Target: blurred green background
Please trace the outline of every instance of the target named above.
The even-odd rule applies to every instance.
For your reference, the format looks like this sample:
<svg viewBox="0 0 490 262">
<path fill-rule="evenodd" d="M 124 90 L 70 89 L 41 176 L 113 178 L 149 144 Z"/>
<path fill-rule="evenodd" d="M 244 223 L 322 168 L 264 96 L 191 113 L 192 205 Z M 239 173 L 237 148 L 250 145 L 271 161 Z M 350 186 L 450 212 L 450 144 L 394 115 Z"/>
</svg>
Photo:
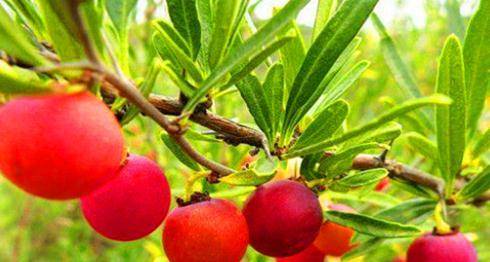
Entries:
<svg viewBox="0 0 490 262">
<path fill-rule="evenodd" d="M 129 243 L 121 243 L 107 240 L 95 233 L 82 218 L 77 201 L 63 202 L 51 202 L 28 196 L 0 177 L 0 261 L 166 261 L 161 246 L 161 229 L 145 239 Z M 477 1 L 450 0 L 446 1 L 433 0 L 419 1 L 422 10 L 410 8 L 412 0 L 390 1 L 395 8 L 388 22 L 383 16 L 382 4 L 377 10 L 391 35 L 394 39 L 402 56 L 411 68 L 419 86 L 425 95 L 433 93 L 436 76 L 437 59 L 445 39 L 451 32 L 462 38 L 472 10 L 476 7 Z M 369 22 L 363 29 L 359 57 L 371 61 L 370 67 L 344 98 L 350 102 L 352 108 L 347 125 L 357 125 L 370 119 L 388 107 L 385 96 L 400 102 L 405 99 L 384 61 L 379 45 L 379 37 Z M 156 160 L 165 171 L 174 193 L 178 197 L 182 193 L 183 178 L 189 171 L 167 150 L 159 138 L 161 130 L 147 118 L 140 117 L 125 128 L 126 143 L 131 152 L 145 155 Z M 476 244 L 481 261 L 490 261 L 490 204 L 482 207 L 466 207 L 455 222 L 462 225 L 462 230 Z M 144 20 L 132 29 L 131 41 L 133 61 L 132 68 L 136 75 L 142 75 L 153 55 L 144 50 L 154 50 L 145 46 L 151 41 L 144 41 L 150 36 L 149 27 Z M 250 148 L 245 146 L 232 147 L 218 143 L 200 143 L 195 145 L 199 151 L 234 168 L 238 168 Z M 222 115 L 253 126 L 253 121 L 237 93 L 218 99 L 213 110 Z M 411 240 L 407 239 L 393 243 L 389 242 L 364 257 L 364 261 L 391 261 L 395 257 L 401 255 Z M 398 141 L 390 154 L 399 160 L 430 172 L 432 167 L 424 165 L 423 159 Z M 375 200 L 364 203 L 345 201 L 359 210 L 367 213 L 390 200 L 389 196 L 385 196 L 377 204 Z M 161 75 L 155 92 L 167 95 L 177 95 L 177 90 Z M 159 16 L 151 10 L 158 1 L 150 1 L 149 5 L 139 4 L 140 14 Z M 486 108 L 481 126 L 483 131 L 490 126 L 489 97 L 487 97 Z M 244 260 L 253 261 L 267 261 L 250 250 Z M 387 193 L 401 198 L 405 197 L 396 186 L 391 186 Z M 302 29 L 308 42 L 311 28 L 302 24 Z M 238 197 L 230 196 L 238 205 L 245 196 Z M 206 190 L 213 192 L 215 188 L 207 186 Z M 424 12 L 416 15 L 412 12 Z"/>
</svg>

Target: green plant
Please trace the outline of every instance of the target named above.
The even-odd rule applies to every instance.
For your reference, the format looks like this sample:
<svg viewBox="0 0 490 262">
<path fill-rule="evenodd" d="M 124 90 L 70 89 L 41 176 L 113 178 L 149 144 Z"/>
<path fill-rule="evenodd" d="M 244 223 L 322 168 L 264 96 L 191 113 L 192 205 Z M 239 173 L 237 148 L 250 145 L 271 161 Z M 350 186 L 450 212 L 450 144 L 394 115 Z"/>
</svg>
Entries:
<svg viewBox="0 0 490 262">
<path fill-rule="evenodd" d="M 241 204 L 254 189 L 274 179 L 291 179 L 314 191 L 322 201 L 347 202 L 359 213 L 325 210 L 322 218 L 355 231 L 352 243 L 360 243 L 344 255 L 343 259 L 362 257 L 373 260 L 382 252 L 393 252 L 393 245 L 408 245 L 406 241 L 434 228 L 438 235 L 451 235 L 453 226 L 461 224 L 463 232 L 476 232 L 479 227 L 471 228 L 470 212 L 487 215 L 488 209 L 475 209 L 488 201 L 490 184 L 489 132 L 485 100 L 488 94 L 490 62 L 490 0 L 481 0 L 466 28 L 466 19 L 458 14 L 458 0 L 447 0 L 444 7 L 455 19 L 439 17 L 439 1 L 427 1 L 429 30 L 397 30 L 398 24 L 391 26 L 403 36 L 390 35 L 390 30 L 373 11 L 379 0 L 320 0 L 313 28 L 302 28 L 294 19 L 309 0 L 291 0 L 265 22 L 252 17 L 255 4 L 247 0 L 166 0 L 170 20 L 155 17 L 154 9 L 159 7 L 155 1 L 148 1 L 145 17 L 141 19 L 137 0 L 3 0 L 0 6 L 0 168 L 6 177 L 28 192 L 51 199 L 66 199 L 86 195 L 109 180 L 122 160 L 123 144 L 119 128 L 101 101 L 108 106 L 121 124 L 129 151 L 151 154 L 166 166 L 167 176 L 179 203 L 200 202 L 176 210 L 212 204 L 206 199 L 192 199 L 194 192 L 209 193 L 212 199 L 229 198 Z M 54 96 L 68 97 L 87 96 L 91 102 L 60 123 L 57 114 L 68 114 L 77 101 L 72 101 L 65 109 L 58 100 L 49 110 L 39 110 L 25 101 L 35 100 L 48 101 Z M 316 230 L 294 251 L 261 252 L 271 255 L 291 255 L 310 246 Z M 68 176 L 76 181 L 90 178 L 90 186 L 71 187 L 60 182 Z M 381 41 L 374 40 L 368 32 L 358 33 L 369 18 Z M 382 192 L 373 192 L 377 183 L 390 179 L 390 188 Z M 148 248 L 155 257 L 164 255 L 147 246 L 131 251 L 135 258 Z M 428 39 L 423 52 L 406 51 L 415 47 L 418 39 Z M 265 259 L 255 251 L 248 251 L 246 257 L 252 261 Z M 483 231 L 475 243 L 486 243 L 488 231 Z M 25 116 L 16 115 L 12 107 L 27 108 Z M 252 155 L 256 158 L 243 166 L 238 163 Z M 20 152 L 28 163 L 15 159 L 10 158 Z M 54 163 L 46 161 L 47 152 L 55 154 Z M 46 180 L 54 169 L 60 171 L 59 176 Z M 440 53 L 437 69 L 433 68 L 435 53 Z M 479 247 L 479 255 L 489 257 L 487 249 Z M 291 222 L 295 230 L 304 224 Z M 231 255 L 241 255 L 241 246 Z M 83 133 L 88 140 L 77 139 Z M 204 225 L 213 230 L 215 225 Z"/>
</svg>

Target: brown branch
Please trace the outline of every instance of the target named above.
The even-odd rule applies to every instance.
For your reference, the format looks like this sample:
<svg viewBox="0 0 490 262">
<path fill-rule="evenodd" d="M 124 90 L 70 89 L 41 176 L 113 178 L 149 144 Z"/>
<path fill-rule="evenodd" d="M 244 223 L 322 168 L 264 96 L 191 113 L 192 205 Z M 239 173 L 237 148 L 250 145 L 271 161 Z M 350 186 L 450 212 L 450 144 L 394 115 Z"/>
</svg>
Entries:
<svg viewBox="0 0 490 262">
<path fill-rule="evenodd" d="M 105 68 L 105 66 L 99 58 L 95 49 L 90 39 L 86 26 L 81 17 L 79 10 L 72 5 L 72 15 L 74 20 L 80 27 L 79 37 L 84 47 L 85 52 L 93 66 L 92 70 L 93 70 L 99 73 L 112 85 L 120 92 L 120 95 L 126 98 L 139 108 L 142 112 L 150 117 L 158 124 L 167 131 L 167 132 L 181 148 L 181 149 L 198 163 L 207 168 L 222 175 L 227 175 L 235 172 L 231 169 L 219 163 L 209 160 L 194 149 L 182 135 L 180 128 L 172 123 L 155 107 L 141 94 L 135 85 L 124 77 L 114 74 Z"/>
<path fill-rule="evenodd" d="M 263 135 L 260 131 L 254 129 L 240 124 L 207 111 L 197 111 L 190 116 L 190 119 L 194 122 L 202 126 L 209 128 L 217 133 L 217 138 L 222 139 L 226 142 L 233 145 L 246 144 L 256 147 L 262 147 Z M 180 115 L 184 106 L 179 100 L 164 96 L 151 94 L 148 99 L 152 105 L 159 109 L 163 114 L 176 116 Z"/>
<path fill-rule="evenodd" d="M 359 154 L 353 161 L 352 168 L 354 169 L 363 170 L 377 168 L 386 168 L 389 172 L 389 177 L 399 178 L 420 185 L 430 188 L 440 196 L 443 196 L 444 190 L 444 183 L 442 180 L 424 172 L 404 164 L 399 163 L 394 160 L 387 160 L 383 162 L 379 157 L 371 155 L 365 154 Z"/>
</svg>

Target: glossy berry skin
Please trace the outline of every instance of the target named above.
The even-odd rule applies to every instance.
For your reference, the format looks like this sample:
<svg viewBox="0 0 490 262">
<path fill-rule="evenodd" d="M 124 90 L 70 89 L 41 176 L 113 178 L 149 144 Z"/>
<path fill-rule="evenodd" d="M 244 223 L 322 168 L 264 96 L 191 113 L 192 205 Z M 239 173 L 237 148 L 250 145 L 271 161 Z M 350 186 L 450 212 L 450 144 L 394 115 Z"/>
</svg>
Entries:
<svg viewBox="0 0 490 262">
<path fill-rule="evenodd" d="M 388 177 L 383 178 L 381 181 L 379 181 L 375 188 L 375 191 L 380 192 L 384 190 L 389 187 L 390 183 L 390 181 Z"/>
<path fill-rule="evenodd" d="M 428 233 L 416 239 L 410 246 L 407 253 L 407 262 L 449 262 L 447 261 L 456 262 L 474 262 L 478 261 L 476 251 L 472 244 L 459 232 L 455 232 L 447 235 L 433 235 L 432 233 Z"/>
<path fill-rule="evenodd" d="M 248 223 L 250 235 L 250 243 L 256 250 L 263 254 L 274 257 L 284 257 L 296 254 L 307 248 L 313 242 L 319 231 L 322 221 L 322 211 L 317 197 L 312 191 L 303 185 L 297 182 L 287 180 L 283 180 L 266 184 L 258 187 L 245 203 L 243 211 Z"/>
<path fill-rule="evenodd" d="M 83 215 L 92 227 L 100 234 L 110 239 L 121 241 L 129 241 L 138 239 L 144 237 L 152 232 L 161 225 L 168 212 L 171 198 L 169 185 L 163 173 L 155 163 L 145 157 L 134 155 L 129 155 L 127 162 L 120 170 L 117 177 L 97 190 L 81 199 L 81 204 Z"/>
<path fill-rule="evenodd" d="M 0 169 L 7 179 L 22 189 L 30 193 L 44 198 L 61 200 L 77 198 L 93 191 L 114 177 L 123 159 L 123 138 L 120 126 L 114 116 L 104 103 L 88 92 L 83 92 L 74 94 L 63 94 L 23 97 L 12 100 L 0 108 Z"/>
<path fill-rule="evenodd" d="M 246 221 L 242 213 L 233 203 L 226 200 L 214 199 L 201 202 L 182 207 L 176 208 L 168 217 L 165 222 L 163 233 L 163 244 L 165 252 L 171 262 L 238 262 L 244 256 L 248 243 L 248 233 Z"/>
<path fill-rule="evenodd" d="M 276 262 L 324 262 L 325 260 L 325 255 L 317 249 L 314 245 L 310 245 L 309 247 L 297 254 L 288 257 L 278 258 L 277 257 Z"/>
<path fill-rule="evenodd" d="M 350 228 L 339 225 L 332 222 L 327 221 L 323 223 L 320 229 L 320 232 L 314 242 L 314 244 L 323 254 L 331 256 L 335 256 L 339 257 L 343 255 L 350 250 L 354 246 L 350 243 L 354 234 L 354 230 Z M 347 206 L 339 204 L 331 204 L 328 206 L 331 210 L 335 210 L 345 212 L 355 212 L 353 209 Z"/>
</svg>

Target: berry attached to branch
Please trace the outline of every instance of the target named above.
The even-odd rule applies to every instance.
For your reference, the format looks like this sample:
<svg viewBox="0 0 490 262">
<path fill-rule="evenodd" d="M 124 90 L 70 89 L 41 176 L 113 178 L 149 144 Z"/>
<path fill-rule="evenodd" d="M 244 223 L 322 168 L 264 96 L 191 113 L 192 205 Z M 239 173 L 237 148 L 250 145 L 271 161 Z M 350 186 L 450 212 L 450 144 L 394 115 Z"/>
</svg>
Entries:
<svg viewBox="0 0 490 262">
<path fill-rule="evenodd" d="M 284 257 L 296 254 L 304 250 L 313 242 L 319 231 L 322 221 L 322 211 L 317 197 L 312 191 L 302 184 L 292 181 L 284 180 L 260 186 L 256 190 L 249 198 L 245 204 L 243 211 L 249 227 L 251 245 L 258 251 L 266 255 L 276 257 Z"/>
<path fill-rule="evenodd" d="M 117 177 L 91 194 L 82 198 L 81 203 L 83 214 L 89 223 L 97 232 L 106 237 L 114 240 L 123 241 L 129 241 L 141 238 L 149 234 L 161 225 L 168 212 L 171 198 L 169 185 L 163 173 L 155 163 L 145 157 L 134 155 L 130 155 L 125 166 L 121 168 Z"/>
<path fill-rule="evenodd" d="M 472 244 L 459 232 L 455 231 L 445 235 L 439 235 L 431 233 L 428 233 L 416 239 L 409 247 L 407 255 L 407 262 L 445 262 L 449 261 L 454 262 L 474 262 L 478 261 L 476 251 Z"/>
<path fill-rule="evenodd" d="M 240 210 L 232 203 L 226 200 L 217 199 L 213 199 L 177 208 L 167 217 L 163 232 L 163 244 L 166 254 L 170 261 L 175 262 L 204 262 L 227 261 L 239 261 L 245 253 L 248 243 L 248 231 L 246 221 Z"/>
<path fill-rule="evenodd" d="M 30 193 L 44 198 L 61 200 L 78 198 L 91 192 L 115 177 L 116 173 L 123 159 L 123 137 L 118 122 L 106 105 L 89 92 L 81 92 L 73 94 L 56 94 L 52 95 L 23 97 L 12 100 L 0 108 L 0 169 L 7 178 L 20 188 Z"/>
</svg>

